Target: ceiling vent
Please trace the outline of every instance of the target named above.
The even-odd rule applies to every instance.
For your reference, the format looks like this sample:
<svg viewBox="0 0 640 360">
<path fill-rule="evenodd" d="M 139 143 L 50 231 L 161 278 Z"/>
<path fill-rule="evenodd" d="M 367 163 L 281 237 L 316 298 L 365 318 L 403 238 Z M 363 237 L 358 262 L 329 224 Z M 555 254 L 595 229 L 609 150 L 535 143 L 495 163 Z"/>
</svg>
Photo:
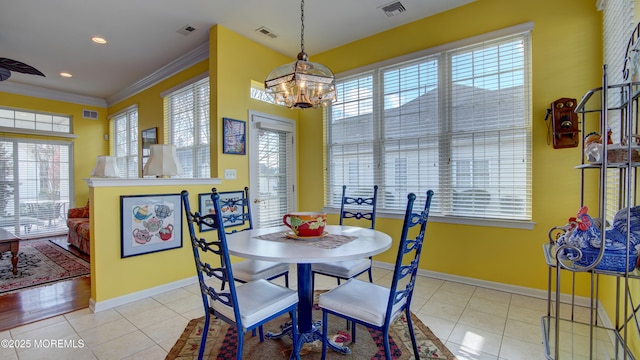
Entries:
<svg viewBox="0 0 640 360">
<path fill-rule="evenodd" d="M 261 35 L 264 36 L 271 38 L 277 38 L 278 36 L 271 31 L 265 27 L 261 27 L 255 30 L 255 31 Z"/>
<path fill-rule="evenodd" d="M 177 33 L 186 36 L 197 30 L 198 29 L 190 25 L 186 25 L 181 28 L 177 30 Z"/>
<path fill-rule="evenodd" d="M 98 119 L 98 115 L 97 111 L 96 111 L 84 109 L 82 111 L 82 117 L 86 119 L 96 120 Z"/>
<path fill-rule="evenodd" d="M 399 14 L 405 11 L 406 11 L 406 9 L 403 4 L 398 1 L 396 1 L 379 7 L 380 10 L 384 12 L 384 13 L 387 17 L 391 17 Z"/>
</svg>

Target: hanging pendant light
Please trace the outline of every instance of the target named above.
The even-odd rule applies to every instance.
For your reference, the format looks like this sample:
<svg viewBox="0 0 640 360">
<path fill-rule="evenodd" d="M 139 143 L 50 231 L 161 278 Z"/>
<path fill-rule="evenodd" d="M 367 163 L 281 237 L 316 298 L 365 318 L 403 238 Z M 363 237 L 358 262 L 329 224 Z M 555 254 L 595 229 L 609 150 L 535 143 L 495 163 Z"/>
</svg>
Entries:
<svg viewBox="0 0 640 360">
<path fill-rule="evenodd" d="M 304 50 L 304 0 L 301 0 L 301 51 L 297 56 L 297 60 L 291 63 L 283 65 L 273 70 L 267 77 L 265 81 L 265 90 L 272 97 L 276 104 L 291 108 L 316 108 L 328 105 L 336 100 L 335 79 L 334 75 L 330 69 L 324 65 L 308 61 L 308 56 Z"/>
</svg>

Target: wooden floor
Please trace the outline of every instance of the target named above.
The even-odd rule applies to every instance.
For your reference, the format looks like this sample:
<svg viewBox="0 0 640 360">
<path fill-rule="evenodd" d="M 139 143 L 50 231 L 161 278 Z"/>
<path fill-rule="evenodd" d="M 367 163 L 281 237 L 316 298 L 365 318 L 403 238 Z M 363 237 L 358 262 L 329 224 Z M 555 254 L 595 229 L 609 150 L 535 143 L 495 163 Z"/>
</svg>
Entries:
<svg viewBox="0 0 640 360">
<path fill-rule="evenodd" d="M 51 285 L 22 290 L 15 293 L 0 296 L 0 332 L 22 325 L 52 317 L 88 307 L 91 294 L 91 284 L 90 277 L 82 277 L 70 280 L 61 281 Z M 71 252 L 80 255 L 76 248 L 69 248 Z M 66 245 L 66 237 L 57 244 Z M 80 256 L 88 261 L 88 256 Z"/>
</svg>

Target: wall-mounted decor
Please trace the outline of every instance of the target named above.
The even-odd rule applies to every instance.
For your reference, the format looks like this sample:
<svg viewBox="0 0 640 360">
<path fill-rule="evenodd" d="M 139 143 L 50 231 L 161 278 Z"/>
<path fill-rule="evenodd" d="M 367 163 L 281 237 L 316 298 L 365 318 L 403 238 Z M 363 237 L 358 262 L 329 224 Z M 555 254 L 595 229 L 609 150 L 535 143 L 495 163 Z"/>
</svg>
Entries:
<svg viewBox="0 0 640 360">
<path fill-rule="evenodd" d="M 121 209 L 121 258 L 178 248 L 182 247 L 182 211 L 180 194 L 161 194 L 159 195 L 136 195 L 120 197 Z"/>
<path fill-rule="evenodd" d="M 228 154 L 246 155 L 246 125 L 244 121 L 227 118 L 223 118 L 223 153 Z"/>
<path fill-rule="evenodd" d="M 244 210 L 241 200 L 243 199 L 244 193 L 243 191 L 232 191 L 228 192 L 219 192 L 222 216 L 233 214 L 241 215 Z M 215 214 L 211 193 L 199 194 L 199 213 L 202 215 Z M 241 216 L 239 219 L 234 222 L 226 222 L 223 220 L 225 227 L 237 226 L 243 224 L 244 221 Z M 200 232 L 213 230 L 213 228 L 204 224 L 200 224 Z M 227 205 L 231 200 L 236 201 L 240 201 L 232 206 Z"/>
<path fill-rule="evenodd" d="M 150 155 L 150 146 L 157 143 L 158 139 L 157 138 L 157 127 L 142 130 L 142 161 L 141 165 L 143 169 Z"/>
</svg>

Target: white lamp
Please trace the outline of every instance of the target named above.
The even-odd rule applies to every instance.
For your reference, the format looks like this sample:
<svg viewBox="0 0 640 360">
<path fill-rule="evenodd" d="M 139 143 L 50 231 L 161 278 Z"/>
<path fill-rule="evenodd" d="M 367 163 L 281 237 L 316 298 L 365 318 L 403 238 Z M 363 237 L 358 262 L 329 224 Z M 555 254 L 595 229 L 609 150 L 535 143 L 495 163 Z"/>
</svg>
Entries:
<svg viewBox="0 0 640 360">
<path fill-rule="evenodd" d="M 116 178 L 120 177 L 120 172 L 117 165 L 116 157 L 110 156 L 97 156 L 97 162 L 94 168 L 91 173 L 91 177 L 108 178 Z"/>
<path fill-rule="evenodd" d="M 169 177 L 181 174 L 182 170 L 181 166 L 177 159 L 176 150 L 175 145 L 164 144 L 154 144 L 150 146 L 150 156 L 143 169 L 143 175 L 145 176 L 154 175 L 158 177 Z"/>
</svg>

